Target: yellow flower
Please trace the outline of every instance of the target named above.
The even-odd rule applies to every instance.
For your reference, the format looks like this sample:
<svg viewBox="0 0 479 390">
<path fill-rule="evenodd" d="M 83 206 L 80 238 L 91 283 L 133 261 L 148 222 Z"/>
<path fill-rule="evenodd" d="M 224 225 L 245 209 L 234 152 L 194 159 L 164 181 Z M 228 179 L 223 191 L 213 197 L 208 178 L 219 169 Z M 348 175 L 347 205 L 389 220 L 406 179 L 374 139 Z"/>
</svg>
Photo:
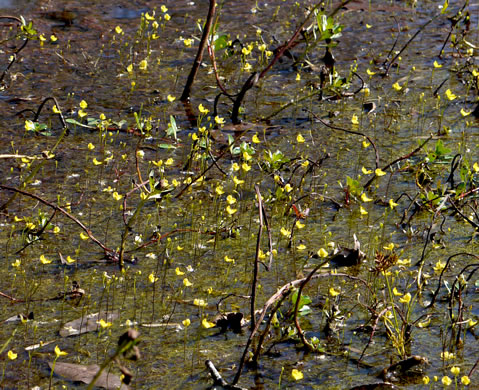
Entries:
<svg viewBox="0 0 479 390">
<path fill-rule="evenodd" d="M 88 106 L 87 102 L 84 100 L 83 99 L 80 103 L 81 110 L 82 108 L 83 110 L 87 108 Z"/>
<path fill-rule="evenodd" d="M 248 72 L 252 70 L 252 66 L 249 62 L 245 62 L 243 69 L 244 71 Z"/>
<path fill-rule="evenodd" d="M 395 246 L 394 242 L 387 245 L 388 246 L 384 246 L 382 247 L 386 250 L 393 250 Z"/>
<path fill-rule="evenodd" d="M 210 322 L 205 318 L 202 321 L 202 326 L 206 329 L 208 329 L 214 327 L 215 325 L 214 323 Z"/>
<path fill-rule="evenodd" d="M 179 267 L 178 266 L 175 270 L 175 272 L 177 276 L 181 276 L 185 274 L 185 273 L 181 271 Z"/>
<path fill-rule="evenodd" d="M 456 99 L 457 97 L 449 88 L 447 91 L 446 89 L 445 95 L 447 98 L 447 99 L 451 101 Z"/>
<path fill-rule="evenodd" d="M 133 71 L 133 64 L 131 64 L 126 67 L 128 68 L 126 68 L 128 73 L 132 73 Z"/>
<path fill-rule="evenodd" d="M 335 297 L 339 295 L 340 293 L 340 291 L 335 290 L 332 286 L 329 290 L 329 294 L 333 297 Z"/>
<path fill-rule="evenodd" d="M 249 165 L 245 162 L 241 165 L 241 166 L 244 171 L 247 172 L 251 170 L 251 166 Z"/>
<path fill-rule="evenodd" d="M 182 324 L 183 324 L 185 328 L 189 326 L 190 326 L 191 322 L 189 318 L 188 318 L 184 320 L 183 319 Z"/>
<path fill-rule="evenodd" d="M 434 68 L 440 68 L 443 66 L 436 61 L 438 60 L 435 60 L 433 64 Z"/>
<path fill-rule="evenodd" d="M 219 116 L 215 116 L 215 118 L 214 119 L 216 124 L 224 124 L 225 122 L 224 118 L 223 118 Z"/>
<path fill-rule="evenodd" d="M 443 376 L 441 380 L 442 384 L 445 386 L 449 386 L 452 382 L 451 378 L 450 378 L 447 376 Z"/>
<path fill-rule="evenodd" d="M 386 175 L 386 172 L 383 171 L 379 168 L 378 167 L 375 171 L 375 175 L 379 177 Z"/>
<path fill-rule="evenodd" d="M 354 113 L 351 119 L 351 123 L 354 125 L 359 125 L 359 120 L 357 115 L 355 114 Z"/>
<path fill-rule="evenodd" d="M 304 374 L 300 371 L 296 369 L 293 369 L 291 373 L 291 375 L 296 381 L 300 380 L 304 378 Z"/>
<path fill-rule="evenodd" d="M 164 164 L 166 165 L 164 166 L 172 166 L 174 163 L 174 159 L 170 157 L 170 158 L 167 159 Z"/>
<path fill-rule="evenodd" d="M 304 137 L 300 134 L 298 134 L 296 138 L 297 142 L 300 143 L 304 143 L 305 141 Z"/>
<path fill-rule="evenodd" d="M 237 211 L 237 209 L 230 208 L 232 207 L 229 204 L 226 208 L 227 213 L 230 215 L 232 215 L 236 213 Z"/>
<path fill-rule="evenodd" d="M 115 32 L 118 34 L 122 34 L 123 32 L 122 28 L 120 26 L 116 26 L 115 28 Z"/>
<path fill-rule="evenodd" d="M 168 21 L 172 18 L 171 17 L 169 14 L 165 13 L 164 18 L 167 22 Z"/>
<path fill-rule="evenodd" d="M 167 99 L 169 102 L 172 102 L 177 98 L 171 95 L 169 95 L 168 94 Z"/>
<path fill-rule="evenodd" d="M 429 384 L 430 380 L 431 379 L 427 376 L 423 376 L 425 377 L 422 377 L 422 381 L 424 385 L 425 385 Z"/>
<path fill-rule="evenodd" d="M 467 111 L 462 108 L 461 108 L 460 112 L 463 117 L 465 117 L 471 114 L 473 112 L 471 111 Z"/>
<path fill-rule="evenodd" d="M 479 171 L 479 165 L 476 161 L 473 165 L 473 169 L 475 173 L 478 173 Z"/>
<path fill-rule="evenodd" d="M 373 200 L 373 199 L 367 197 L 366 193 L 363 192 L 361 195 L 361 201 L 365 202 L 369 202 Z"/>
<path fill-rule="evenodd" d="M 232 205 L 236 203 L 237 202 L 236 197 L 235 199 L 232 195 L 228 195 L 227 198 L 227 203 L 230 205 Z"/>
<path fill-rule="evenodd" d="M 113 323 L 105 321 L 102 317 L 102 319 L 99 320 L 101 321 L 97 321 L 97 324 L 103 329 L 105 329 L 112 326 L 112 324 Z"/>
<path fill-rule="evenodd" d="M 402 85 L 401 87 L 398 82 L 394 83 L 392 86 L 396 91 L 400 91 L 402 89 Z"/>
<path fill-rule="evenodd" d="M 54 35 L 52 34 L 50 37 L 51 42 L 55 42 L 59 39 Z"/>
<path fill-rule="evenodd" d="M 57 346 L 59 345 L 56 345 L 54 350 L 56 357 L 57 358 L 61 356 L 64 356 L 68 354 L 67 352 L 61 351 L 59 347 Z"/>
<path fill-rule="evenodd" d="M 199 299 L 195 298 L 193 302 L 194 305 L 197 306 L 202 307 L 206 307 L 207 305 L 207 304 L 203 299 Z"/>
<path fill-rule="evenodd" d="M 217 194 L 219 196 L 223 194 L 224 194 L 223 186 L 219 185 L 215 188 L 216 195 Z"/>
<path fill-rule="evenodd" d="M 473 327 L 478 323 L 478 321 L 474 321 L 471 317 L 471 319 L 469 319 L 468 323 L 468 327 L 472 328 Z"/>
<path fill-rule="evenodd" d="M 208 114 L 209 110 L 206 108 L 201 104 L 198 107 L 198 108 L 201 114 L 205 115 Z"/>
<path fill-rule="evenodd" d="M 52 109 L 53 113 L 58 114 L 61 112 L 56 105 L 53 105 Z"/>
<path fill-rule="evenodd" d="M 447 360 L 451 360 L 455 358 L 455 354 L 447 351 L 443 352 L 441 352 L 441 359 L 447 361 Z"/>
<path fill-rule="evenodd" d="M 244 151 L 243 154 L 243 159 L 246 161 L 248 161 L 252 159 L 252 156 L 246 151 Z"/>
<path fill-rule="evenodd" d="M 470 378 L 467 376 L 462 376 L 461 379 L 461 383 L 466 386 L 468 386 L 470 383 Z"/>
<path fill-rule="evenodd" d="M 366 215 L 369 213 L 362 207 L 364 206 L 360 206 L 360 214 L 362 215 Z"/>
<path fill-rule="evenodd" d="M 80 109 L 79 111 L 78 109 L 78 115 L 80 118 L 84 118 L 87 114 L 84 110 Z"/>
<path fill-rule="evenodd" d="M 150 21 L 154 20 L 154 12 L 153 10 L 153 15 L 149 15 L 149 14 L 147 11 L 145 14 L 145 19 Z"/>
<path fill-rule="evenodd" d="M 305 224 L 301 223 L 298 219 L 295 224 L 295 225 L 297 229 L 301 229 L 305 227 Z"/>
<path fill-rule="evenodd" d="M 187 279 L 189 278 L 184 278 L 183 283 L 183 284 L 185 287 L 189 287 L 193 285 L 193 283 L 192 283 Z"/>
<path fill-rule="evenodd" d="M 96 147 L 91 143 L 89 143 L 87 146 L 89 150 L 92 150 Z"/>
<path fill-rule="evenodd" d="M 66 261 L 68 264 L 73 264 L 76 260 L 71 257 L 72 256 L 67 256 Z"/>
<path fill-rule="evenodd" d="M 18 259 L 16 259 L 15 262 L 11 263 L 12 267 L 19 268 L 21 264 L 21 261 Z"/>
<path fill-rule="evenodd" d="M 300 81 L 301 80 L 301 76 L 298 72 L 296 76 L 296 81 Z"/>
<path fill-rule="evenodd" d="M 436 274 L 440 274 L 442 272 L 446 265 L 446 263 L 442 263 L 439 259 L 433 268 Z"/>
<path fill-rule="evenodd" d="M 303 244 L 301 244 L 296 247 L 298 251 L 302 251 L 306 249 L 306 246 Z"/>
<path fill-rule="evenodd" d="M 232 263 L 236 262 L 235 261 L 233 258 L 229 258 L 226 254 L 224 258 L 225 262 Z"/>
<path fill-rule="evenodd" d="M 149 274 L 148 279 L 150 283 L 155 283 L 158 279 L 158 277 L 155 277 L 155 275 L 153 272 Z"/>
<path fill-rule="evenodd" d="M 455 376 L 458 376 L 460 372 L 460 367 L 454 366 L 450 369 L 451 373 Z"/>
<path fill-rule="evenodd" d="M 33 131 L 35 130 L 35 126 L 34 122 L 30 120 L 26 120 L 25 123 L 25 130 L 29 131 Z"/>
<path fill-rule="evenodd" d="M 317 253 L 319 257 L 324 258 L 328 256 L 328 253 L 324 248 L 320 248 Z"/>
<path fill-rule="evenodd" d="M 256 133 L 252 138 L 252 142 L 256 144 L 259 144 L 261 142 L 258 136 L 258 133 Z"/>
<path fill-rule="evenodd" d="M 148 64 L 147 59 L 142 59 L 144 60 L 140 61 L 139 65 L 139 69 L 145 71 L 147 68 Z"/>
<path fill-rule="evenodd" d="M 83 240 L 88 240 L 89 238 L 89 236 L 83 232 L 80 233 L 80 238 Z"/>
<path fill-rule="evenodd" d="M 191 47 L 193 42 L 193 39 L 184 39 L 184 42 L 183 40 L 185 47 Z"/>
<path fill-rule="evenodd" d="M 45 265 L 48 264 L 50 264 L 52 261 L 46 258 L 45 255 L 41 255 L 40 258 L 40 262 Z"/>
<path fill-rule="evenodd" d="M 363 174 L 371 174 L 372 172 L 372 170 L 370 170 L 366 169 L 363 165 L 362 169 L 361 169 Z"/>
<path fill-rule="evenodd" d="M 280 231 L 283 236 L 288 237 L 291 235 L 291 232 L 285 228 L 283 226 Z"/>
<path fill-rule="evenodd" d="M 287 183 L 284 188 L 285 191 L 289 193 L 290 192 L 294 189 L 293 188 L 289 183 Z"/>
<path fill-rule="evenodd" d="M 366 71 L 369 76 L 375 75 L 377 73 L 372 71 L 368 68 L 368 69 Z"/>
<path fill-rule="evenodd" d="M 13 352 L 12 350 L 9 350 L 7 354 L 8 358 L 11 360 L 15 360 L 17 358 L 18 354 Z"/>
<path fill-rule="evenodd" d="M 362 143 L 362 147 L 365 148 L 369 147 L 370 145 L 370 143 L 365 140 L 363 140 Z"/>
<path fill-rule="evenodd" d="M 164 5 L 163 4 L 160 8 L 163 13 L 166 13 L 168 10 L 168 8 Z"/>
<path fill-rule="evenodd" d="M 409 304 L 409 303 L 411 300 L 411 295 L 410 293 L 406 293 L 403 297 L 398 300 L 402 303 Z"/>
<path fill-rule="evenodd" d="M 118 201 L 122 199 L 123 197 L 123 196 L 119 194 L 119 193 L 115 191 L 112 195 L 114 199 Z"/>
<path fill-rule="evenodd" d="M 411 264 L 411 260 L 409 259 L 399 259 L 396 264 L 402 266 L 409 267 Z"/>
<path fill-rule="evenodd" d="M 393 290 L 393 294 L 396 296 L 400 296 L 404 295 L 402 293 L 398 291 L 396 287 L 394 287 Z"/>
<path fill-rule="evenodd" d="M 235 186 L 237 186 L 245 183 L 245 181 L 237 178 L 237 176 L 234 176 L 233 179 L 234 184 L 235 182 Z"/>
<path fill-rule="evenodd" d="M 396 203 L 392 200 L 394 199 L 390 199 L 389 201 L 389 205 L 391 209 L 394 209 L 397 205 L 398 207 L 398 203 Z"/>
</svg>

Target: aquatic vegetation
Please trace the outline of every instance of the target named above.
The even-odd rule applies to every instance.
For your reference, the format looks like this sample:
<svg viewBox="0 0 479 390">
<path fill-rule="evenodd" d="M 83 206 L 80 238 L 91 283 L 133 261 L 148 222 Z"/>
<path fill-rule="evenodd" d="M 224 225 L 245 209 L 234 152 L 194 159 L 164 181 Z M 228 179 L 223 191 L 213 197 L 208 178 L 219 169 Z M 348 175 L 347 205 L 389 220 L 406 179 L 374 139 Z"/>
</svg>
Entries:
<svg viewBox="0 0 479 390">
<path fill-rule="evenodd" d="M 0 183 L 1 239 L 4 263 L 0 293 L 2 332 L 2 386 L 75 386 L 75 381 L 106 388 L 197 387 L 215 385 L 233 388 L 260 386 L 352 388 L 371 383 L 417 388 L 440 386 L 473 387 L 477 381 L 477 252 L 479 161 L 476 155 L 479 69 L 475 61 L 477 15 L 467 1 L 432 9 L 429 1 L 393 3 L 368 2 L 255 4 L 253 8 L 234 2 L 219 5 L 213 0 L 207 6 L 178 3 L 143 9 L 127 19 L 98 15 L 101 24 L 81 14 L 0 17 L 2 40 L 1 100 L 6 113 L 1 119 L 3 152 L 0 157 L 5 179 Z M 66 23 L 62 28 L 49 29 L 46 17 Z"/>
</svg>

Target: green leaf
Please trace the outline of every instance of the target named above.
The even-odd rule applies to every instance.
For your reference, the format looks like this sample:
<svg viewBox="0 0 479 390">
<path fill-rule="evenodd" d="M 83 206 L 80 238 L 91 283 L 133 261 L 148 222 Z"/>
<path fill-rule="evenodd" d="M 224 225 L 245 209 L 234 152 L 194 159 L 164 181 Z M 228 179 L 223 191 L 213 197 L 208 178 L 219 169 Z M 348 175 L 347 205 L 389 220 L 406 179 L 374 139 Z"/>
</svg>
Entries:
<svg viewBox="0 0 479 390">
<path fill-rule="evenodd" d="M 83 127 L 88 128 L 94 129 L 96 127 L 86 125 L 79 122 L 74 119 L 70 118 L 69 118 L 65 120 L 68 124 L 69 123 L 79 126 Z"/>
<path fill-rule="evenodd" d="M 177 133 L 178 129 L 177 126 L 176 121 L 173 115 L 170 115 L 170 122 L 168 126 L 167 133 L 168 136 L 173 136 L 174 139 L 177 140 Z"/>
<path fill-rule="evenodd" d="M 223 49 L 227 47 L 228 45 L 228 35 L 224 34 L 223 34 L 219 36 L 217 35 L 215 35 L 214 40 L 214 47 L 215 51 L 218 51 Z"/>
<path fill-rule="evenodd" d="M 170 144 L 166 144 L 163 143 L 158 145 L 158 147 L 161 149 L 175 149 L 178 148 L 174 145 Z"/>
</svg>

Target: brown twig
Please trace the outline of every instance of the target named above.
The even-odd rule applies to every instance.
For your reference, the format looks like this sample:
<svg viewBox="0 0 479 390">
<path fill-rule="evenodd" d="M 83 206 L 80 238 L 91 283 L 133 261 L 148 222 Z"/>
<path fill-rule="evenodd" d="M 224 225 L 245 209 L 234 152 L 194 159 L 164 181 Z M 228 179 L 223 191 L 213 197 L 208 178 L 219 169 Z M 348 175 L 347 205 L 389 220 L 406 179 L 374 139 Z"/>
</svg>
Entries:
<svg viewBox="0 0 479 390">
<path fill-rule="evenodd" d="M 346 129 L 336 126 L 331 125 L 326 122 L 314 113 L 308 109 L 302 109 L 305 111 L 309 113 L 314 116 L 314 118 L 324 125 L 325 126 L 331 129 L 336 130 L 342 131 L 347 133 L 361 136 L 366 138 L 370 142 L 373 147 L 375 151 L 376 161 L 376 168 L 378 168 L 380 163 L 379 154 L 378 150 L 374 142 L 369 136 L 361 132 L 354 131 L 352 130 Z"/>
<path fill-rule="evenodd" d="M 232 110 L 231 119 L 234 124 L 238 124 L 240 122 L 238 117 L 240 108 L 243 100 L 248 90 L 255 86 L 259 80 L 265 76 L 265 75 L 284 54 L 287 50 L 291 48 L 300 34 L 300 33 L 313 13 L 322 5 L 319 3 L 311 9 L 303 22 L 296 30 L 288 42 L 283 45 L 277 49 L 276 53 L 268 65 L 263 69 L 259 75 L 255 72 L 251 74 L 251 75 L 244 84 L 236 98 Z"/>
<path fill-rule="evenodd" d="M 216 6 L 216 0 L 210 0 L 208 13 L 202 36 L 194 62 L 186 83 L 182 94 L 180 98 L 181 101 L 185 101 L 189 99 L 192 86 L 194 82 L 203 58 L 203 53 L 207 43 L 211 28 L 215 12 Z"/>
<path fill-rule="evenodd" d="M 255 189 L 257 197 L 258 202 L 259 220 L 259 228 L 257 236 L 256 248 L 255 255 L 253 271 L 252 289 L 251 298 L 251 319 L 250 328 L 253 330 L 255 327 L 255 309 L 256 291 L 257 283 L 259 268 L 259 253 L 261 244 L 261 240 L 263 227 L 263 206 L 261 194 L 258 185 L 255 185 Z"/>
<path fill-rule="evenodd" d="M 61 207 L 51 203 L 39 196 L 17 188 L 5 185 L 0 184 L 0 188 L 6 190 L 12 191 L 31 198 L 36 200 L 61 213 L 74 222 L 85 232 L 94 243 L 101 247 L 107 256 L 111 256 L 114 252 L 113 250 L 108 248 L 97 239 L 94 236 L 90 230 L 79 220 L 74 216 Z"/>
</svg>

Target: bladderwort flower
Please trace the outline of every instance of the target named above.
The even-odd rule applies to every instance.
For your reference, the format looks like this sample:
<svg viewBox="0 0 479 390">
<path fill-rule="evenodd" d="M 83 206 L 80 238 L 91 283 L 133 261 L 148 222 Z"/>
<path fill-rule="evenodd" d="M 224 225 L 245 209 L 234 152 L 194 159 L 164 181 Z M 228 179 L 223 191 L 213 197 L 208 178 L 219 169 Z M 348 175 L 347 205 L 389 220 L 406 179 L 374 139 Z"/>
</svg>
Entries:
<svg viewBox="0 0 479 390">
<path fill-rule="evenodd" d="M 213 327 L 216 325 L 213 323 L 208 321 L 207 318 L 204 318 L 202 321 L 202 326 L 206 329 L 208 329 Z"/>
<path fill-rule="evenodd" d="M 299 370 L 295 369 L 293 369 L 291 373 L 291 377 L 292 376 L 294 380 L 298 381 L 304 378 L 304 374 Z"/>
</svg>

